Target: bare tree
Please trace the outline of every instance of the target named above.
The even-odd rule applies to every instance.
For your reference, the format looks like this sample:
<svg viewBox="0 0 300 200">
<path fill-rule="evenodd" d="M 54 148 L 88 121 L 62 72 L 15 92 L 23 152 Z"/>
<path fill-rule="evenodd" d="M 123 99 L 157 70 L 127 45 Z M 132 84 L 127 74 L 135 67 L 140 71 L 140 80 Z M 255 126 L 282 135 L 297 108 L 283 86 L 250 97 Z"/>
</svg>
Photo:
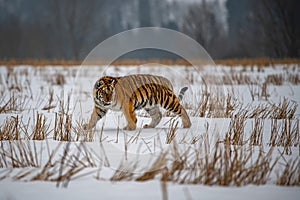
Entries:
<svg viewBox="0 0 300 200">
<path fill-rule="evenodd" d="M 91 38 L 97 37 L 102 39 L 106 37 L 107 22 L 104 10 L 106 5 L 105 0 L 98 1 L 96 0 L 83 1 L 79 0 L 66 1 L 56 0 L 52 0 L 50 7 L 51 11 L 49 12 L 54 14 L 53 21 L 51 25 L 55 31 L 53 36 L 56 41 L 56 44 L 60 46 L 56 47 L 61 51 L 62 55 L 61 57 L 65 59 L 73 59 L 77 60 L 81 59 L 85 55 L 82 55 L 84 48 L 89 45 Z"/>
<path fill-rule="evenodd" d="M 187 34 L 193 38 L 198 42 L 210 53 L 215 57 L 217 54 L 216 49 L 217 43 L 224 34 L 224 25 L 218 20 L 214 11 L 213 6 L 215 6 L 215 2 L 207 2 L 204 0 L 200 3 L 191 5 L 189 9 L 188 13 L 185 19 L 183 27 L 183 32 Z"/>
<path fill-rule="evenodd" d="M 244 23 L 240 27 L 241 32 L 240 36 L 241 39 L 238 44 L 245 47 L 242 49 L 247 49 L 251 53 L 255 55 L 279 58 L 288 57 L 300 57 L 300 28 L 299 24 L 300 14 L 300 1 L 296 0 L 288 0 L 284 1 L 280 0 L 248 0 L 248 16 Z"/>
<path fill-rule="evenodd" d="M 20 5 L 14 2 L 12 2 L 8 0 L 2 0 L 4 1 L 0 1 L 0 50 L 0 54 L 2 58 L 11 58 L 18 54 L 19 52 L 21 29 L 20 24 L 21 24 L 20 19 L 21 18 L 17 15 L 17 11 L 19 11 L 20 7 Z M 3 19 L 6 18 L 5 20 Z"/>
<path fill-rule="evenodd" d="M 284 1 L 280 0 L 263 0 L 262 3 L 263 5 L 257 16 L 257 21 L 261 26 L 264 38 L 264 43 L 267 53 L 273 56 L 278 57 L 300 57 L 300 29 L 299 25 L 300 13 L 300 2 L 297 0 L 288 0 Z"/>
</svg>

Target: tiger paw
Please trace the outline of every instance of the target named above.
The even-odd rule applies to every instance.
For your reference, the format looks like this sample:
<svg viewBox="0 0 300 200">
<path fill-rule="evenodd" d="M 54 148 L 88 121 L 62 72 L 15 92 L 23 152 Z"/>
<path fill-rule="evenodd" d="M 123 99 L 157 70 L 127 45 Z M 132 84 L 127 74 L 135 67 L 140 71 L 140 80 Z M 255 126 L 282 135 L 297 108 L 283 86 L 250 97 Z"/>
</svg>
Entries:
<svg viewBox="0 0 300 200">
<path fill-rule="evenodd" d="M 127 130 L 135 130 L 136 128 L 135 124 L 134 127 L 132 124 L 131 126 L 129 125 L 126 126 L 122 129 Z"/>
<path fill-rule="evenodd" d="M 154 126 L 150 124 L 146 124 L 142 127 L 145 128 L 154 128 Z"/>
<path fill-rule="evenodd" d="M 191 126 L 191 122 L 188 122 L 183 124 L 183 128 L 190 128 Z"/>
</svg>

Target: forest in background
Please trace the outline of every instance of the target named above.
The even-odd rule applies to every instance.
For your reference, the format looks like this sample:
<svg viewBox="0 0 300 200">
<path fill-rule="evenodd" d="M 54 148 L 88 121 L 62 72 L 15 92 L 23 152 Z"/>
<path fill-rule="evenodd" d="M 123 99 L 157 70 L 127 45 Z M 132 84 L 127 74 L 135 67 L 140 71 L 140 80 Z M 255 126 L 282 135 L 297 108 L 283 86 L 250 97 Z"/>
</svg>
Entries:
<svg viewBox="0 0 300 200">
<path fill-rule="evenodd" d="M 71 60 L 80 61 L 98 44 L 114 34 L 134 28 L 151 26 L 168 28 L 185 33 L 194 39 L 206 49 L 213 59 L 254 58 L 268 57 L 273 58 L 299 58 L 300 52 L 300 43 L 299 39 L 300 31 L 298 23 L 300 16 L 300 2 L 296 0 L 283 1 L 279 0 L 229 0 L 225 1 L 215 0 L 189 1 L 171 0 L 90 0 L 86 1 L 74 0 L 0 0 L 0 60 Z M 129 54 L 124 58 L 133 59 L 176 59 L 174 55 L 149 50 Z"/>
</svg>

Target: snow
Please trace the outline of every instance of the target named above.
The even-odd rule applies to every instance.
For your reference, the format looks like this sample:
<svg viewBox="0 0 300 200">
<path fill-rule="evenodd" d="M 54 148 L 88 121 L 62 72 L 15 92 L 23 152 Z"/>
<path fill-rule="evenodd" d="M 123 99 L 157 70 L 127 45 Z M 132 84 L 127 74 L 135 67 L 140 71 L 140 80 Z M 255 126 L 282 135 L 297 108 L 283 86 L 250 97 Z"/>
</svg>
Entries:
<svg viewBox="0 0 300 200">
<path fill-rule="evenodd" d="M 72 181 L 67 188 L 57 188 L 56 183 L 42 182 L 25 182 L 1 181 L 0 184 L 1 191 L 0 195 L 0 199 L 29 199 L 33 200 L 48 199 L 84 199 L 88 200 L 105 199 L 128 199 L 132 200 L 149 199 L 162 199 L 161 183 L 159 181 L 137 182 L 121 182 L 99 181 L 91 179 L 91 180 Z M 260 186 L 250 185 L 242 187 L 224 187 L 195 185 L 180 185 L 171 183 L 167 183 L 167 188 L 169 199 L 179 200 L 186 199 L 200 199 L 213 200 L 217 199 L 228 200 L 241 199 L 248 200 L 259 199 L 282 200 L 282 199 L 295 200 L 299 200 L 299 187 L 282 187 L 271 185 L 262 185 Z"/>
<path fill-rule="evenodd" d="M 45 141 L 29 141 L 30 147 L 38 149 L 37 167 L 12 168 L 11 166 L 0 168 L 0 199 L 128 199 L 163 199 L 163 185 L 165 183 L 168 199 L 264 199 L 299 199 L 300 193 L 299 187 L 292 186 L 286 187 L 276 185 L 276 175 L 284 166 L 278 167 L 270 176 L 266 184 L 223 187 L 215 185 L 211 186 L 192 184 L 181 184 L 173 182 L 160 182 L 160 174 L 151 180 L 144 182 L 138 182 L 133 180 L 115 181 L 109 180 L 126 157 L 126 163 L 138 163 L 138 167 L 131 172 L 137 175 L 141 175 L 147 167 L 167 149 L 172 147 L 165 141 L 170 128 L 170 122 L 173 118 L 166 115 L 155 129 L 142 129 L 143 124 L 150 122 L 144 111 L 138 111 L 137 131 L 127 131 L 121 130 L 126 124 L 123 114 L 119 112 L 110 111 L 97 125 L 92 142 L 60 142 L 53 140 L 53 135 L 49 135 Z M 13 95 L 15 95 L 18 109 L 4 113 L 0 113 L 0 126 L 11 116 L 20 116 L 24 126 L 29 123 L 29 132 L 34 129 L 34 123 L 37 111 L 45 116 L 50 130 L 54 129 L 55 113 L 61 112 L 60 103 L 73 114 L 73 123 L 87 121 L 93 109 L 92 86 L 102 73 L 117 76 L 139 73 L 148 73 L 166 76 L 173 83 L 175 94 L 184 86 L 189 86 L 182 103 L 190 107 L 187 111 L 191 115 L 202 101 L 201 95 L 205 89 L 200 77 L 204 75 L 224 75 L 232 73 L 242 73 L 257 81 L 257 92 L 252 100 L 249 87 L 245 84 L 223 85 L 214 85 L 207 89 L 212 95 L 217 90 L 223 98 L 229 93 L 233 96 L 239 108 L 252 108 L 258 105 L 268 105 L 282 102 L 284 97 L 298 105 L 300 101 L 300 85 L 294 85 L 285 80 L 282 85 L 276 85 L 268 84 L 267 91 L 268 95 L 267 99 L 261 96 L 261 89 L 260 85 L 268 75 L 281 74 L 286 77 L 290 74 L 300 74 L 300 68 L 293 65 L 277 65 L 272 67 L 265 67 L 262 72 L 255 68 L 238 66 L 234 67 L 218 66 L 207 66 L 195 69 L 190 67 L 182 66 L 155 67 L 121 66 L 112 67 L 102 66 L 67 67 L 57 66 L 36 67 L 26 66 L 20 66 L 10 69 L 4 66 L 0 66 L 0 94 L 1 92 L 0 107 Z M 230 125 L 231 117 L 205 117 L 191 116 L 192 125 L 190 129 L 181 128 L 181 120 L 174 119 L 179 122 L 175 138 L 181 150 L 185 150 L 194 137 L 198 138 L 200 143 L 208 139 L 210 151 L 212 151 L 216 140 L 223 140 L 224 136 Z M 50 153 L 57 149 L 52 161 L 63 162 L 64 149 L 70 148 L 70 152 L 78 155 L 82 162 L 86 162 L 84 153 L 89 152 L 93 157 L 92 166 L 87 166 L 84 170 L 67 182 L 45 181 L 31 181 L 31 178 L 40 173 L 50 157 Z M 266 153 L 269 148 L 268 144 L 270 136 L 272 119 L 263 119 L 263 131 L 262 146 Z M 291 147 L 292 155 L 283 155 L 280 159 L 281 164 L 290 159 L 298 160 L 299 168 L 299 141 L 295 147 Z M 254 118 L 245 120 L 244 137 L 248 140 L 254 127 Z M 290 121 L 292 129 L 299 121 L 300 111 L 298 106 L 294 118 Z M 42 109 L 49 105 L 50 91 L 53 90 L 53 109 L 48 110 Z M 283 151 L 283 147 L 276 147 L 272 154 L 274 158 L 280 156 Z M 32 174 L 19 179 L 15 177 L 27 170 Z M 8 148 L 10 144 L 6 141 L 1 141 L 1 148 Z M 283 126 L 284 120 L 279 119 L 278 125 L 280 131 Z M 60 85 L 60 80 L 58 75 L 62 75 L 64 83 Z M 257 155 L 260 149 L 253 148 L 254 155 Z M 67 103 L 70 93 L 71 95 L 69 107 Z M 23 135 L 20 141 L 26 141 Z M 17 86 L 21 88 L 8 90 Z"/>
</svg>

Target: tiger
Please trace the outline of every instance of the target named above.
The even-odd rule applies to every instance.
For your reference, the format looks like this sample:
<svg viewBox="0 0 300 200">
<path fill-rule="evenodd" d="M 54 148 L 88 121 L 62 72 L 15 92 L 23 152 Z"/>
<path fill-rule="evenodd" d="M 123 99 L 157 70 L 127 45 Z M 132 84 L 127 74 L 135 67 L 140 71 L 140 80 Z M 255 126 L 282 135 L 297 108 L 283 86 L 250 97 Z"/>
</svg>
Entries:
<svg viewBox="0 0 300 200">
<path fill-rule="evenodd" d="M 162 119 L 162 115 L 159 108 L 161 107 L 176 114 L 181 117 L 183 128 L 191 128 L 191 121 L 186 111 L 180 102 L 185 92 L 188 88 L 186 87 L 182 88 L 177 98 L 174 93 L 172 84 L 167 78 L 160 76 L 145 74 L 136 74 L 134 75 L 121 76 L 119 77 L 105 76 L 98 79 L 94 85 L 93 92 L 94 108 L 88 123 L 84 125 L 84 129 L 87 130 L 92 129 L 100 119 L 104 117 L 108 110 L 118 111 L 122 111 L 127 121 L 127 124 L 124 128 L 124 130 L 135 130 L 137 119 L 134 111 L 143 109 L 151 116 L 151 123 L 143 125 L 143 128 L 155 128 Z"/>
</svg>

